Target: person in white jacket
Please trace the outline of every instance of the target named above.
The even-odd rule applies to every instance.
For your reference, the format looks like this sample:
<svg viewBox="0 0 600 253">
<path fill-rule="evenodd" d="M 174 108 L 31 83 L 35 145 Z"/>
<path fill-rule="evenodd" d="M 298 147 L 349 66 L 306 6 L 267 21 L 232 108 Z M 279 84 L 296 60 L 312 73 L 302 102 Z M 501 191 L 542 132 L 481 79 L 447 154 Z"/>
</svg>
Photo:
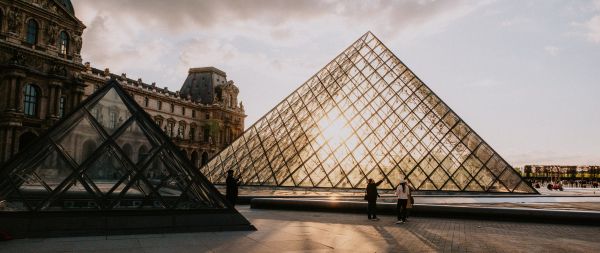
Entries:
<svg viewBox="0 0 600 253">
<path fill-rule="evenodd" d="M 400 224 L 406 222 L 407 210 L 407 204 L 409 199 L 410 193 L 410 189 L 408 185 L 407 184 L 406 180 L 402 179 L 396 190 L 395 194 L 397 197 L 397 216 L 398 222 L 397 220 L 396 224 Z"/>
</svg>

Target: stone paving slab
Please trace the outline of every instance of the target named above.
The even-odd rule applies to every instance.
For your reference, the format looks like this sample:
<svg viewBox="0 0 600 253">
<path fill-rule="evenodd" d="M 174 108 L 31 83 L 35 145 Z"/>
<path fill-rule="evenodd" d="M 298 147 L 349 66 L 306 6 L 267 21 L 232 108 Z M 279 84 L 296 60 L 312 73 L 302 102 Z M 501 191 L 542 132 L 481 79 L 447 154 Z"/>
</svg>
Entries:
<svg viewBox="0 0 600 253">
<path fill-rule="evenodd" d="M 145 252 L 529 252 L 597 252 L 600 247 L 600 240 L 597 240 L 600 231 L 599 227 L 534 223 L 527 223 L 414 217 L 404 224 L 396 225 L 394 216 L 380 216 L 380 221 L 368 221 L 365 214 L 348 214 L 266 210 L 254 210 L 244 206 L 238 206 L 239 211 L 257 227 L 258 231 L 162 234 L 34 239 L 24 239 L 0 242 L 0 252 L 124 252 L 128 253 Z"/>
</svg>

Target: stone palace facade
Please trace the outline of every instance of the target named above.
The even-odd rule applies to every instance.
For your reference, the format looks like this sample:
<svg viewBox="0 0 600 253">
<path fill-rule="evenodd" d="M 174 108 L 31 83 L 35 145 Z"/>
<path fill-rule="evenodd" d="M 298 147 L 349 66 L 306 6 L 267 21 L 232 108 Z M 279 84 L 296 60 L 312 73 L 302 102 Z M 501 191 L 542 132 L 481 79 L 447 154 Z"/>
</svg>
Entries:
<svg viewBox="0 0 600 253">
<path fill-rule="evenodd" d="M 237 98 L 239 90 L 233 82 L 227 79 L 226 73 L 214 67 L 190 68 L 187 78 L 179 91 L 173 91 L 143 82 L 142 79 L 133 80 L 122 74 L 111 73 L 109 69 L 97 69 L 81 60 L 82 33 L 86 26 L 76 17 L 70 0 L 0 0 L 0 163 L 9 159 L 20 150 L 35 141 L 37 137 L 56 122 L 78 106 L 78 104 L 111 79 L 117 79 L 122 86 L 184 152 L 196 167 L 200 166 L 238 137 L 244 130 L 245 115 L 243 105 Z M 117 120 L 118 114 L 110 108 L 106 108 L 101 114 L 106 116 L 108 121 Z"/>
</svg>

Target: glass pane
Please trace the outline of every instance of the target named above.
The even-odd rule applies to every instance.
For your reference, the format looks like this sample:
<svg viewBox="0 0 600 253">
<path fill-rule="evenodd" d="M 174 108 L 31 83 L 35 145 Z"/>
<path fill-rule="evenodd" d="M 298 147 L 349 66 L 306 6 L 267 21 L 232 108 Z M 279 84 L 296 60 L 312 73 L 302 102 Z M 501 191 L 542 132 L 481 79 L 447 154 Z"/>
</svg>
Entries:
<svg viewBox="0 0 600 253">
<path fill-rule="evenodd" d="M 460 189 L 464 189 L 467 185 L 471 179 L 471 177 L 465 169 L 461 166 L 455 173 L 452 177 L 454 181 Z"/>
<path fill-rule="evenodd" d="M 443 171 L 443 168 L 438 168 L 431 174 L 430 178 L 436 187 L 437 189 L 441 189 L 444 184 L 448 179 L 448 175 Z"/>
<path fill-rule="evenodd" d="M 41 163 L 39 163 L 30 173 L 28 169 L 15 174 L 15 176 L 22 180 L 13 180 L 13 182 L 23 182 L 19 188 L 22 193 L 25 191 L 36 191 L 43 190 L 47 186 L 49 190 L 53 190 L 63 182 L 67 177 L 71 175 L 73 171 L 70 166 L 65 160 L 60 153 L 53 148 L 49 148 L 49 152 Z"/>
<path fill-rule="evenodd" d="M 514 189 L 521 181 L 521 179 L 516 173 L 514 170 L 509 168 L 505 170 L 503 174 L 499 178 L 502 183 L 510 190 Z"/>
<path fill-rule="evenodd" d="M 92 114 L 98 123 L 103 126 L 104 130 L 109 134 L 114 133 L 124 122 L 128 120 L 131 115 L 131 113 L 118 94 L 114 89 L 110 89 L 104 96 L 102 99 L 88 109 Z"/>
<path fill-rule="evenodd" d="M 165 163 L 161 158 L 162 154 L 158 154 L 143 172 L 151 185 L 158 193 L 162 197 L 164 202 L 170 207 L 174 205 L 178 198 L 187 187 L 186 175 L 180 172 L 175 168 Z"/>
<path fill-rule="evenodd" d="M 418 167 L 414 169 L 411 174 L 408 175 L 408 179 L 414 187 L 415 187 L 419 190 L 421 190 L 420 186 L 426 178 L 426 174 Z"/>
<path fill-rule="evenodd" d="M 125 155 L 135 164 L 144 159 L 148 156 L 150 151 L 155 147 L 148 139 L 146 135 L 142 130 L 136 121 L 133 121 L 121 135 L 117 137 L 116 142 L 122 150 Z"/>
<path fill-rule="evenodd" d="M 119 158 L 112 149 L 110 149 L 101 153 L 99 158 L 92 162 L 84 172 L 101 192 L 105 194 L 109 192 L 118 182 L 124 180 L 114 192 L 119 193 L 129 181 L 130 176 L 130 172 L 122 163 Z M 127 178 L 123 177 L 127 176 Z"/>
<path fill-rule="evenodd" d="M 68 130 L 59 142 L 59 144 L 67 153 L 71 157 L 79 164 L 81 164 L 101 146 L 104 140 L 95 128 L 91 124 L 87 117 L 84 116 L 73 129 Z"/>
</svg>

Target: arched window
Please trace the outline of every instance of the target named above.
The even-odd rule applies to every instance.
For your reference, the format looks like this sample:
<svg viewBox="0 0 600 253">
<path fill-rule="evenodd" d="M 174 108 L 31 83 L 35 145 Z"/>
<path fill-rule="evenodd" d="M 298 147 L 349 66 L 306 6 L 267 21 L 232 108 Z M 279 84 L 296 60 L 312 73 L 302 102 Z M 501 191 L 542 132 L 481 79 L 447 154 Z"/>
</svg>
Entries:
<svg viewBox="0 0 600 253">
<path fill-rule="evenodd" d="M 37 43 L 38 29 L 38 24 L 35 20 L 31 19 L 30 19 L 27 24 L 27 34 L 26 41 L 27 43 L 35 45 Z"/>
<path fill-rule="evenodd" d="M 59 48 L 61 54 L 67 54 L 69 45 L 69 38 L 68 34 L 64 31 L 61 31 L 60 35 Z"/>
<path fill-rule="evenodd" d="M 22 151 L 26 147 L 32 143 L 36 140 L 38 136 L 35 134 L 31 132 L 27 132 L 23 134 L 22 134 L 19 139 L 19 151 Z"/>
<path fill-rule="evenodd" d="M 170 121 L 168 122 L 167 123 L 167 135 L 170 137 L 174 137 L 174 130 L 175 122 Z"/>
<path fill-rule="evenodd" d="M 177 133 L 177 137 L 182 138 L 182 140 L 185 136 L 184 134 L 185 132 L 185 126 L 186 128 L 185 122 L 181 121 L 183 122 L 179 122 L 178 132 Z"/>
<path fill-rule="evenodd" d="M 37 110 L 37 106 L 39 93 L 37 87 L 33 85 L 29 84 L 26 84 L 24 88 L 24 112 L 26 116 L 36 116 Z"/>
<path fill-rule="evenodd" d="M 197 151 L 193 151 L 191 155 L 191 160 L 192 164 L 196 169 L 198 166 L 198 153 Z"/>
<path fill-rule="evenodd" d="M 196 129 L 194 125 L 191 125 L 190 127 L 190 131 L 189 136 L 191 141 L 195 141 L 195 133 Z"/>
<path fill-rule="evenodd" d="M 207 152 L 203 152 L 202 155 L 201 167 L 202 166 L 203 166 L 207 164 L 209 159 L 208 154 Z"/>
</svg>

